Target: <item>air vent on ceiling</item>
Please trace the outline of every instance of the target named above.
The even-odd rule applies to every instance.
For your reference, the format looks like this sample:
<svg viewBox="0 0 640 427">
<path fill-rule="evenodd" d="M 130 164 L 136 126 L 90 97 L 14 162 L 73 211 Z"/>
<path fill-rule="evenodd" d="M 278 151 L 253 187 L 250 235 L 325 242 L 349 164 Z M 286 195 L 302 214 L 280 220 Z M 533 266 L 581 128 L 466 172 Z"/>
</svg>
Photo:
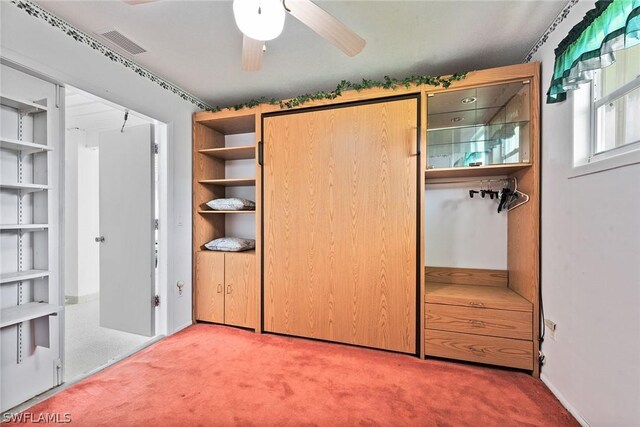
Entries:
<svg viewBox="0 0 640 427">
<path fill-rule="evenodd" d="M 121 48 L 132 55 L 137 55 L 142 53 L 147 52 L 146 50 L 118 31 L 116 30 L 108 30 L 110 31 L 101 32 L 100 35 L 101 36 L 112 43 Z"/>
</svg>

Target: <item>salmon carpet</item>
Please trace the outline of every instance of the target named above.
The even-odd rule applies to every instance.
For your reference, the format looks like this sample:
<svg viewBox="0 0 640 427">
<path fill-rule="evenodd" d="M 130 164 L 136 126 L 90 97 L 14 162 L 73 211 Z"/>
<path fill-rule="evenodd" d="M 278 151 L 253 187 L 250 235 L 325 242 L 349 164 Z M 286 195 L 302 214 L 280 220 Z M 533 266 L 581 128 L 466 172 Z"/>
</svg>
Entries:
<svg viewBox="0 0 640 427">
<path fill-rule="evenodd" d="M 524 373 L 436 360 L 422 361 L 414 357 L 373 350 L 266 334 L 261 335 L 224 326 L 197 324 L 169 337 L 71 387 L 25 411 L 36 417 L 40 414 L 70 414 L 72 426 L 168 426 L 293 425 L 343 426 L 360 425 L 415 426 L 509 426 L 515 425 L 566 426 L 579 425 L 541 382 Z"/>
</svg>

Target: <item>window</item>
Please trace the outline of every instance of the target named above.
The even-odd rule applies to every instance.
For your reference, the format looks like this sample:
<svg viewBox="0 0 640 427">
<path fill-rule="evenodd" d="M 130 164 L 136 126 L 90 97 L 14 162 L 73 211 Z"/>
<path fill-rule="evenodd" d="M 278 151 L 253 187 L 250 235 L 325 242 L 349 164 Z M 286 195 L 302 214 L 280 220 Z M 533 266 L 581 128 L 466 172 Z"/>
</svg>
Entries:
<svg viewBox="0 0 640 427">
<path fill-rule="evenodd" d="M 591 121 L 592 125 L 592 144 L 589 161 L 597 160 L 626 151 L 640 148 L 640 44 L 633 47 L 622 50 L 616 52 L 616 61 L 611 65 L 594 72 L 592 83 L 593 100 Z"/>
</svg>

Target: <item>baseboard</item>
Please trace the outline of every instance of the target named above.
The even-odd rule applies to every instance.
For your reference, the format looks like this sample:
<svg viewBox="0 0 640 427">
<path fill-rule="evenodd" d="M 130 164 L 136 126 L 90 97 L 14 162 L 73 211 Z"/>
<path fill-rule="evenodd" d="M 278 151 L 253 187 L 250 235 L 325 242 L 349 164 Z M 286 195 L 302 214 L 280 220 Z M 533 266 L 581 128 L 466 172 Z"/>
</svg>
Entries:
<svg viewBox="0 0 640 427">
<path fill-rule="evenodd" d="M 558 390 L 543 372 L 540 376 L 541 381 L 544 383 L 560 402 L 583 427 L 590 427 L 589 423 L 584 419 L 581 415 L 568 401 L 559 390 Z"/>
<path fill-rule="evenodd" d="M 193 325 L 193 323 L 192 322 L 188 322 L 183 325 L 176 328 L 171 332 L 168 334 L 170 335 L 174 334 L 188 327 Z"/>
<path fill-rule="evenodd" d="M 99 299 L 99 293 L 93 293 L 95 294 L 91 294 L 76 296 L 69 296 L 65 295 L 65 304 L 77 304 L 84 303 L 92 301 Z"/>
</svg>

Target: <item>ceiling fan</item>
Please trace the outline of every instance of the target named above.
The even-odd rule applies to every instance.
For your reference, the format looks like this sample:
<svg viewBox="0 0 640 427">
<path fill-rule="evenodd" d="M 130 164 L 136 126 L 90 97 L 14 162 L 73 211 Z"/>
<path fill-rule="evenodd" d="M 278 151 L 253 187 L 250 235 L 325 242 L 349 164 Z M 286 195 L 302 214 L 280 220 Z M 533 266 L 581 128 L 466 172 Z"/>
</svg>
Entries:
<svg viewBox="0 0 640 427">
<path fill-rule="evenodd" d="M 265 42 L 279 36 L 283 29 L 286 12 L 310 28 L 349 56 L 354 56 L 361 52 L 367 42 L 340 21 L 309 0 L 234 0 L 233 6 L 236 23 L 244 35 L 243 41 L 242 68 L 246 71 L 256 71 L 260 68 Z"/>
<path fill-rule="evenodd" d="M 287 12 L 349 56 L 355 56 L 363 50 L 366 41 L 340 21 L 321 8 L 310 0 L 233 0 L 233 8 L 236 24 L 243 34 L 242 69 L 246 71 L 256 71 L 260 69 L 262 57 L 264 52 L 265 42 L 274 39 L 280 35 L 284 26 L 285 17 Z M 157 0 L 123 0 L 132 5 L 155 1 Z"/>
</svg>

